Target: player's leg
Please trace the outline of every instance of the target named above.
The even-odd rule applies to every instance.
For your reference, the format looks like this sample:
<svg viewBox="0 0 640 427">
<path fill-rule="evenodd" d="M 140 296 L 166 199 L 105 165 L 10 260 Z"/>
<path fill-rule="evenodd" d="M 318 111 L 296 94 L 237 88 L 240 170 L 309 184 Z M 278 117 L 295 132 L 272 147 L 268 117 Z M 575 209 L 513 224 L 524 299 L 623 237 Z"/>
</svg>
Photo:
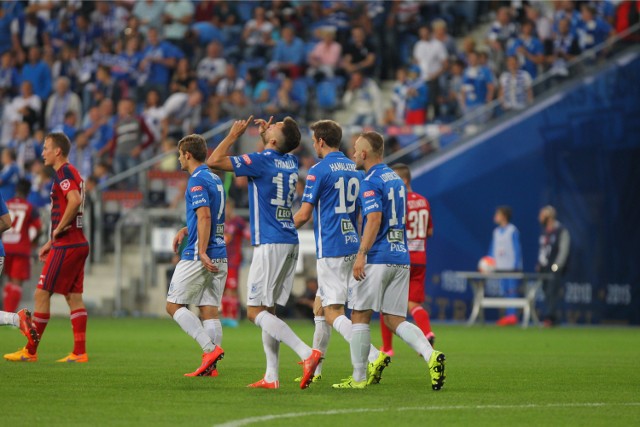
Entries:
<svg viewBox="0 0 640 427">
<path fill-rule="evenodd" d="M 221 345 L 223 336 L 222 325 L 220 318 L 220 308 L 226 287 L 228 275 L 227 266 L 226 262 L 215 262 L 217 268 L 218 266 L 218 272 L 212 274 L 212 280 L 209 282 L 210 286 L 205 289 L 199 306 L 203 327 L 215 345 Z"/>
<path fill-rule="evenodd" d="M 27 256 L 12 256 L 6 256 L 3 270 L 8 279 L 3 289 L 3 306 L 5 311 L 12 312 L 16 311 L 20 303 L 22 297 L 24 280 L 28 280 L 30 276 L 30 258 Z"/>
<path fill-rule="evenodd" d="M 222 320 L 225 326 L 235 327 L 238 326 L 239 314 L 239 306 L 237 286 L 238 286 L 238 268 L 229 268 L 222 300 Z"/>
<path fill-rule="evenodd" d="M 315 326 L 312 347 L 319 350 L 324 356 L 326 353 L 331 335 L 331 326 L 327 322 L 325 317 L 320 296 L 316 296 L 314 303 L 314 322 Z M 312 381 L 317 381 L 320 379 L 322 371 L 322 361 L 320 361 L 316 367 Z"/>
<path fill-rule="evenodd" d="M 422 305 L 425 300 L 425 290 L 426 266 L 418 265 L 411 265 L 410 270 L 409 297 L 408 307 L 409 313 L 413 318 L 415 323 L 422 331 L 432 345 L 435 339 L 435 337 L 431 329 L 429 315 Z"/>
<path fill-rule="evenodd" d="M 517 291 L 518 281 L 514 279 L 501 279 L 501 285 L 502 291 L 505 298 L 517 298 Z M 513 325 L 518 324 L 517 309 L 512 307 L 505 310 L 505 316 L 498 320 L 497 325 L 504 326 Z"/>
<path fill-rule="evenodd" d="M 393 333 L 386 325 L 384 321 L 384 316 L 380 313 L 380 323 L 382 342 L 383 342 L 381 350 L 382 351 L 390 356 L 393 355 L 393 347 L 392 343 Z"/>
</svg>

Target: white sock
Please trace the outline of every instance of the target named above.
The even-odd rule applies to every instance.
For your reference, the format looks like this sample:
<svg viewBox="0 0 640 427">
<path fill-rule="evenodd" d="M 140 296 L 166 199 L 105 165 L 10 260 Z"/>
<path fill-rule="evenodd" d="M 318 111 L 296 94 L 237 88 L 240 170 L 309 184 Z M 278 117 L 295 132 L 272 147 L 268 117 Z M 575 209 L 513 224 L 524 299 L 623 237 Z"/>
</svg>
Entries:
<svg viewBox="0 0 640 427">
<path fill-rule="evenodd" d="M 262 329 L 262 338 L 263 346 L 266 357 L 266 371 L 264 377 L 265 381 L 270 382 L 278 381 L 279 377 L 278 375 L 279 365 L 279 354 L 280 342 L 272 337 L 269 333 Z"/>
<path fill-rule="evenodd" d="M 13 326 L 18 327 L 20 326 L 20 322 L 18 314 L 10 312 L 0 311 L 0 325 L 9 325 Z"/>
<path fill-rule="evenodd" d="M 214 350 L 215 346 L 211 339 L 204 329 L 198 317 L 192 312 L 185 307 L 182 307 L 174 313 L 173 318 L 188 335 L 195 339 L 202 348 L 203 352 L 207 353 Z"/>
<path fill-rule="evenodd" d="M 433 350 L 433 349 L 421 330 L 415 325 L 407 321 L 405 321 L 399 324 L 395 332 L 398 337 L 399 337 L 417 352 L 428 362 Z"/>
<path fill-rule="evenodd" d="M 353 380 L 360 382 L 366 380 L 367 355 L 371 346 L 370 341 L 370 329 L 368 324 L 359 324 L 352 324 L 352 336 L 350 346 L 351 357 L 353 368 Z"/>
<path fill-rule="evenodd" d="M 223 333 L 221 322 L 219 319 L 207 319 L 202 322 L 205 330 L 208 335 L 213 343 L 221 346 L 222 343 Z"/>
<path fill-rule="evenodd" d="M 327 324 L 324 316 L 315 316 L 314 319 L 315 325 L 315 329 L 313 339 L 313 348 L 320 350 L 324 355 L 326 352 L 329 342 L 331 334 L 331 326 Z M 322 367 L 322 361 L 320 361 L 315 370 L 314 375 L 321 375 Z"/>
<path fill-rule="evenodd" d="M 284 343 L 297 353 L 299 357 L 303 360 L 307 359 L 312 354 L 312 349 L 301 340 L 291 329 L 286 323 L 272 314 L 266 311 L 262 311 L 255 317 L 255 324 L 271 335 L 275 339 Z"/>
<path fill-rule="evenodd" d="M 351 342 L 352 334 L 352 324 L 351 320 L 344 315 L 340 315 L 335 319 L 333 324 L 333 328 L 341 334 L 345 340 L 349 343 Z M 374 362 L 378 358 L 379 354 L 379 350 L 374 346 L 370 344 L 370 349 L 368 357 L 368 362 Z"/>
</svg>

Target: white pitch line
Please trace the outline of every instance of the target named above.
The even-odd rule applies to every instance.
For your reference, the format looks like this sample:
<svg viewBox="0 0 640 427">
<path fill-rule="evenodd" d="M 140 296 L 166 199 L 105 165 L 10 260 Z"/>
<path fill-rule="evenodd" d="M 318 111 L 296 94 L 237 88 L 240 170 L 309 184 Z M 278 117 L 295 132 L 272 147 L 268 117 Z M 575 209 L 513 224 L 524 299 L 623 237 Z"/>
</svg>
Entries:
<svg viewBox="0 0 640 427">
<path fill-rule="evenodd" d="M 300 412 L 268 415 L 247 418 L 231 421 L 221 424 L 217 424 L 213 427 L 240 427 L 256 423 L 281 419 L 322 415 L 336 415 L 356 413 L 368 413 L 383 412 L 426 411 L 468 410 L 519 409 L 554 408 L 595 407 L 616 406 L 640 406 L 640 402 L 615 403 L 593 402 L 591 403 L 561 403 L 539 404 L 505 405 L 462 405 L 440 406 L 418 407 L 378 408 L 362 408 L 340 409 L 321 411 Z"/>
</svg>

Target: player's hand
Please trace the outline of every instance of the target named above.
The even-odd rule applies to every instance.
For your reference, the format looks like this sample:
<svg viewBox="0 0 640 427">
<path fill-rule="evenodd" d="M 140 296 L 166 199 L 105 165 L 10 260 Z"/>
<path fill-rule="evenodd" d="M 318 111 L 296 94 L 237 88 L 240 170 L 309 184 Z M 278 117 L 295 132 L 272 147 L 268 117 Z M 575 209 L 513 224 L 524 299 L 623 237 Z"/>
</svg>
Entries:
<svg viewBox="0 0 640 427">
<path fill-rule="evenodd" d="M 207 271 L 214 273 L 217 273 L 219 270 L 211 260 L 206 254 L 200 254 L 200 260 Z"/>
<path fill-rule="evenodd" d="M 265 132 L 271 125 L 273 120 L 273 116 L 271 116 L 268 122 L 263 119 L 258 119 L 254 120 L 254 124 L 258 126 L 259 127 L 259 131 L 261 134 Z"/>
<path fill-rule="evenodd" d="M 180 230 L 176 235 L 173 240 L 173 249 L 174 253 L 178 253 L 178 248 L 182 242 L 187 233 L 187 231 L 186 227 Z"/>
<path fill-rule="evenodd" d="M 246 120 L 238 120 L 234 122 L 229 132 L 229 135 L 234 136 L 232 137 L 237 138 L 241 136 L 246 130 L 250 124 L 253 119 L 253 115 L 252 115 Z"/>
<path fill-rule="evenodd" d="M 361 281 L 366 277 L 365 272 L 366 258 L 364 254 L 358 253 L 355 260 L 353 268 L 353 276 L 357 281 Z"/>
<path fill-rule="evenodd" d="M 45 261 L 51 249 L 52 245 L 52 241 L 50 239 L 48 242 L 43 245 L 40 249 L 38 253 L 39 259 L 42 263 Z"/>
<path fill-rule="evenodd" d="M 63 234 L 69 229 L 71 228 L 71 225 L 68 225 L 62 229 L 57 229 L 59 228 L 54 229 L 52 233 L 52 240 L 54 240 Z"/>
</svg>

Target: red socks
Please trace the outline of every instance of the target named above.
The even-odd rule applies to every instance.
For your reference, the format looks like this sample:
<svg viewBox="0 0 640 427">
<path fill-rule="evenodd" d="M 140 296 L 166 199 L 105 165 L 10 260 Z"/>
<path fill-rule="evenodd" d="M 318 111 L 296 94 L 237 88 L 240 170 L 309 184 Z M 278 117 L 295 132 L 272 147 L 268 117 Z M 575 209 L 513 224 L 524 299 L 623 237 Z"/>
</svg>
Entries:
<svg viewBox="0 0 640 427">
<path fill-rule="evenodd" d="M 87 316 L 87 312 L 85 308 L 72 311 L 70 317 L 71 320 L 74 338 L 74 348 L 73 353 L 76 355 L 80 355 L 86 353 L 86 334 Z"/>
<path fill-rule="evenodd" d="M 32 316 L 32 320 L 33 322 L 39 337 L 42 338 L 42 336 L 50 318 L 50 313 L 44 313 L 34 312 Z M 30 354 L 36 354 L 38 344 L 33 345 L 27 344 L 26 348 Z"/>
<path fill-rule="evenodd" d="M 237 297 L 231 296 L 223 296 L 221 301 L 222 309 L 222 317 L 230 319 L 238 320 L 238 301 Z"/>
<path fill-rule="evenodd" d="M 4 286 L 3 293 L 3 303 L 4 311 L 11 312 L 16 312 L 20 302 L 22 295 L 22 287 L 10 282 L 9 282 Z"/>
<path fill-rule="evenodd" d="M 413 318 L 416 325 L 421 329 L 426 337 L 431 332 L 430 321 L 429 316 L 426 310 L 422 306 L 418 306 L 411 310 L 411 314 Z"/>
<path fill-rule="evenodd" d="M 381 332 L 383 344 L 381 350 L 385 353 L 392 350 L 392 341 L 393 335 L 392 331 L 388 328 L 384 322 L 383 314 L 380 314 L 380 322 Z"/>
</svg>

